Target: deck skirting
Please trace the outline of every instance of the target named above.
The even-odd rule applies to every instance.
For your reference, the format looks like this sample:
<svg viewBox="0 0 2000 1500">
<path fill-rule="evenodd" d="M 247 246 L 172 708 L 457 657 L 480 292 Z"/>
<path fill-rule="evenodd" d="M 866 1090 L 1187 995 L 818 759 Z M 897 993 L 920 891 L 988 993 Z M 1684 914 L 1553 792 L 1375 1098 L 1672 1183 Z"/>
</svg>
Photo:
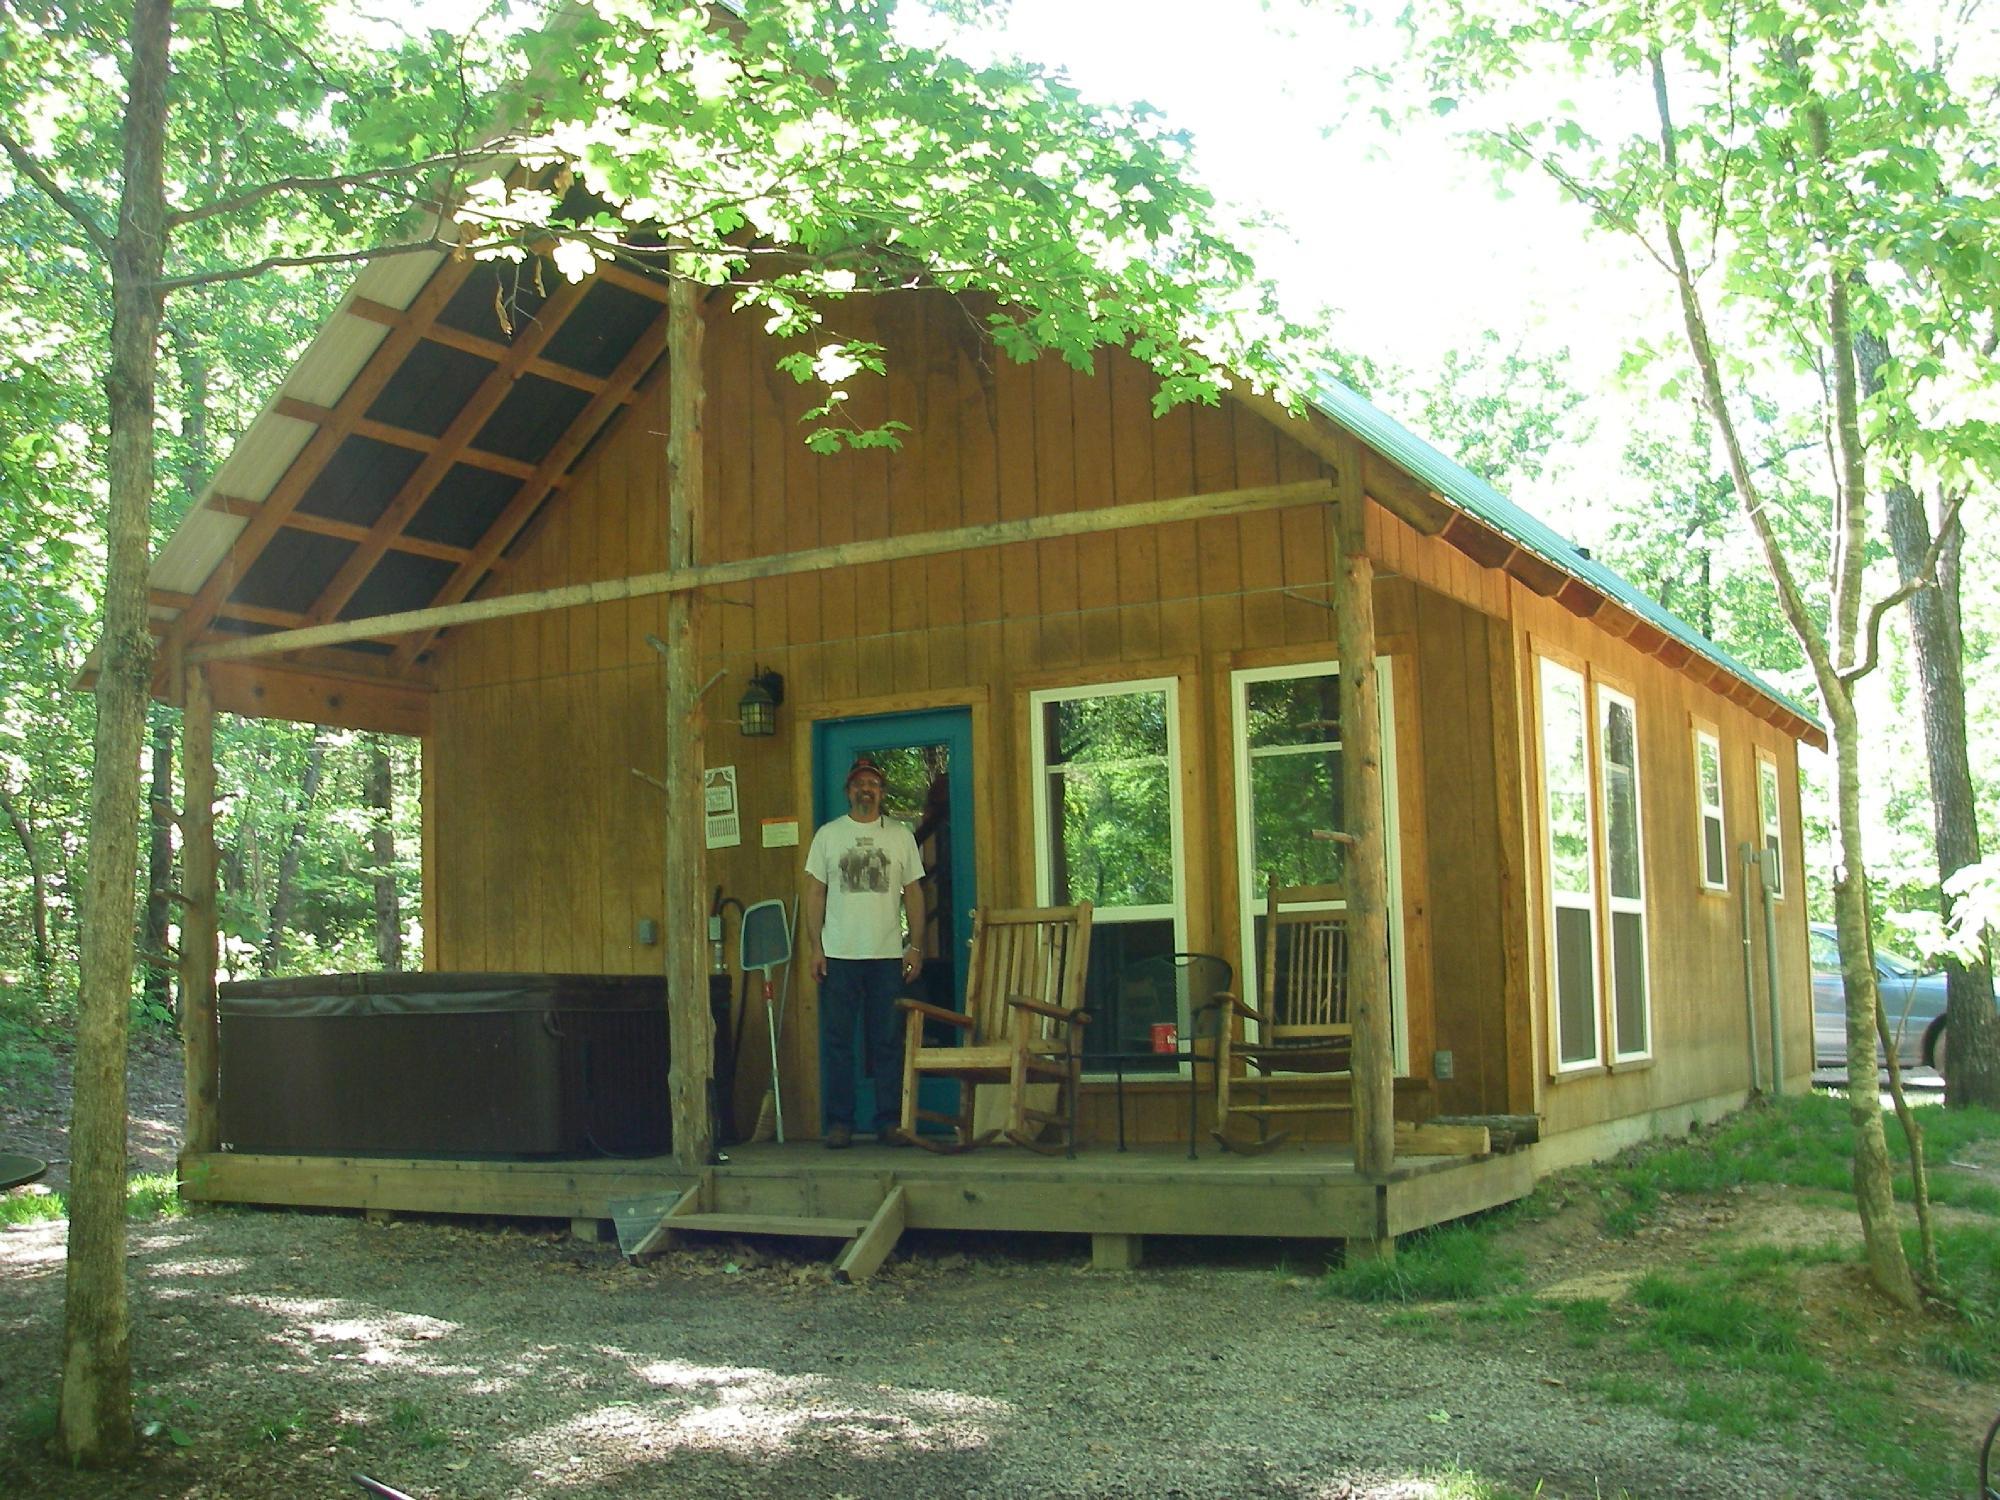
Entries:
<svg viewBox="0 0 2000 1500">
<path fill-rule="evenodd" d="M 1532 1190 L 1535 1174 L 1529 1156 L 1403 1158 L 1381 1181 L 1360 1176 L 1347 1155 L 1328 1149 L 1256 1158 L 1214 1157 L 1191 1162 L 1180 1152 L 1085 1153 L 1073 1160 L 1029 1158 L 1001 1149 L 944 1158 L 874 1147 L 831 1157 L 815 1145 L 736 1147 L 715 1171 L 717 1209 L 744 1214 L 866 1216 L 895 1185 L 904 1188 L 909 1229 L 1310 1239 L 1380 1240 L 1511 1201 Z M 693 1181 L 670 1157 L 630 1160 L 494 1161 L 214 1153 L 184 1157 L 181 1190 L 190 1201 L 576 1220 L 609 1220 L 616 1200 L 677 1194 Z"/>
</svg>

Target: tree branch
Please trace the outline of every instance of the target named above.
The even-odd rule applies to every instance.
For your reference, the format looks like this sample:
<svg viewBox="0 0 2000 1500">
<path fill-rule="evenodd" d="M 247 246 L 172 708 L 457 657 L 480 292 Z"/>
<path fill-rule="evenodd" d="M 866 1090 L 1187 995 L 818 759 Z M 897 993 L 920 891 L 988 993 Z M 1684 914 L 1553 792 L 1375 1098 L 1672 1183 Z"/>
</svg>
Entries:
<svg viewBox="0 0 2000 1500">
<path fill-rule="evenodd" d="M 469 245 L 434 234 L 425 239 L 347 251 L 291 256 L 272 256 L 253 263 L 210 271 L 162 278 L 155 283 L 155 290 L 162 294 L 189 288 L 252 279 L 272 270 L 358 263 L 380 258 L 416 253 L 472 253 L 506 243 L 501 241 Z"/>
<path fill-rule="evenodd" d="M 336 192 L 349 188 L 373 185 L 388 180 L 412 176 L 441 167 L 458 167 L 483 158 L 506 154 L 504 147 L 485 147 L 455 151 L 412 162 L 352 173 L 321 177 L 289 177 L 274 180 L 232 196 L 171 213 L 168 218 L 169 227 L 177 227 L 220 215 L 237 212 L 279 194 Z"/>
<path fill-rule="evenodd" d="M 1870 610 L 1864 629 L 1867 642 L 1865 658 L 1861 663 L 1840 673 L 1840 682 L 1849 686 L 1874 670 L 1878 663 L 1880 624 L 1888 612 L 1926 587 L 1934 586 L 1936 569 L 1959 523 L 1966 492 L 1962 490 L 1954 494 L 1937 532 L 1917 571 L 1898 588 L 1875 603 Z"/>
<path fill-rule="evenodd" d="M 108 259 L 113 251 L 113 234 L 99 223 L 84 204 L 64 190 L 42 166 L 10 133 L 0 128 L 0 145 L 17 169 L 68 215 L 79 224 L 93 248 Z"/>
</svg>

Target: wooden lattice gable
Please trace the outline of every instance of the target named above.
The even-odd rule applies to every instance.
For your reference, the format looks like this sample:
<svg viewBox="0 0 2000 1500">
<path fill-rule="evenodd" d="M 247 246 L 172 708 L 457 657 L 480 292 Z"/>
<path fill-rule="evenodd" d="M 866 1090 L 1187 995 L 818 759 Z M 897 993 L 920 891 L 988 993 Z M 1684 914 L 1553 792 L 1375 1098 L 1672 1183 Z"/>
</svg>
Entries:
<svg viewBox="0 0 2000 1500">
<path fill-rule="evenodd" d="M 150 581 L 152 617 L 169 650 L 464 601 L 504 567 L 508 551 L 664 358 L 666 287 L 642 274 L 609 264 L 581 282 L 540 281 L 531 267 L 416 255 L 381 260 L 364 272 L 155 562 Z M 437 631 L 345 641 L 285 659 L 295 672 L 402 681 L 417 679 Z"/>
</svg>

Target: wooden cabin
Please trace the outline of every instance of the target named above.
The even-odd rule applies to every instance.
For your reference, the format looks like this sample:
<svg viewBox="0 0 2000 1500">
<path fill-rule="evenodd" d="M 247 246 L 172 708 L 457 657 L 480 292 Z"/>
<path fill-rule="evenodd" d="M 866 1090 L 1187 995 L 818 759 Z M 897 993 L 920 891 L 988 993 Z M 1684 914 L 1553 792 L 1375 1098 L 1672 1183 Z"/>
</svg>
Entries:
<svg viewBox="0 0 2000 1500">
<path fill-rule="evenodd" d="M 1346 900 L 1349 866 L 1377 861 L 1386 931 L 1379 1098 L 1400 1123 L 1512 1117 L 1533 1143 L 1509 1154 L 1401 1150 L 1357 1174 L 1347 1115 L 1325 1115 L 1299 1149 L 1249 1161 L 1217 1154 L 1181 1064 L 1143 1056 L 1159 1025 L 1190 1026 L 1185 1005 L 1104 1026 L 1089 1046 L 1074 1162 L 993 1150 L 955 1159 L 820 1152 L 815 994 L 805 972 L 791 974 L 778 1080 L 789 1145 L 734 1151 L 722 1173 L 822 1206 L 837 1182 L 907 1180 L 909 1223 L 1096 1231 L 1322 1234 L 1368 1243 L 1525 1193 L 1537 1173 L 1732 1110 L 1770 1082 L 1773 1016 L 1784 1088 L 1805 1086 L 1812 1045 L 1796 744 L 1823 740 L 1809 713 L 1358 396 L 1330 385 L 1300 417 L 1250 395 L 1153 416 L 1151 372 L 1107 351 L 1092 372 L 1006 360 L 941 292 L 859 299 L 839 322 L 886 347 L 888 376 L 855 388 L 856 424 L 907 423 L 900 449 L 814 454 L 803 441 L 808 392 L 780 371 L 758 316 L 688 292 L 672 360 L 668 287 L 614 267 L 517 308 L 510 335 L 495 323 L 496 269 L 409 255 L 368 269 L 161 555 L 151 574 L 165 697 L 188 704 L 193 758 L 210 708 L 421 736 L 424 964 L 432 970 L 659 975 L 677 997 L 702 989 L 710 898 L 797 900 L 805 848 L 859 750 L 891 765 L 891 809 L 924 820 L 936 910 L 924 983 L 949 998 L 971 908 L 1093 899 L 1092 1012 L 1107 1013 L 1127 967 L 1161 953 L 1213 954 L 1249 994 L 1267 877 Z M 616 1196 L 684 1189 L 701 1164 L 337 1159 L 220 1149 L 212 1032 L 192 1026 L 188 1185 L 198 1197 L 601 1217 Z M 1382 791 L 1365 850 L 1346 843 L 1343 768 L 1369 719 Z M 752 996 L 735 1050 L 734 1117 L 753 1119 L 769 1082 L 763 1004 Z M 1373 711 L 1341 706 L 1342 625 L 1377 666 Z M 953 1171 L 987 1182 L 985 1218 L 940 1184 Z M 706 1006 L 674 1002 L 674 1039 L 705 1040 Z M 774 734 L 745 735 L 738 706 L 776 701 Z M 1751 850 L 1772 851 L 1771 918 Z"/>
</svg>

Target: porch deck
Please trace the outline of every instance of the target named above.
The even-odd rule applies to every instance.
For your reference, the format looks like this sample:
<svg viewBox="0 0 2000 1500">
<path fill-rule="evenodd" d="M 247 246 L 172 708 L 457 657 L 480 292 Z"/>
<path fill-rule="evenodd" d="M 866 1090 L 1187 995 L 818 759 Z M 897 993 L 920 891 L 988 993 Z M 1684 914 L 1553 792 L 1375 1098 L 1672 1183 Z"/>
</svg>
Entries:
<svg viewBox="0 0 2000 1500">
<path fill-rule="evenodd" d="M 894 1186 L 903 1188 L 909 1229 L 1086 1233 L 1096 1236 L 1189 1235 L 1348 1240 L 1384 1248 L 1395 1236 L 1517 1199 L 1531 1191 L 1535 1178 L 1531 1155 L 1399 1157 L 1384 1179 L 1362 1177 L 1345 1145 L 1307 1144 L 1257 1157 L 1226 1155 L 1210 1147 L 1192 1161 L 1183 1147 L 1085 1148 L 1072 1160 L 995 1147 L 950 1157 L 865 1143 L 838 1154 L 806 1142 L 733 1146 L 714 1171 L 716 1208 L 739 1214 L 824 1217 L 868 1216 Z M 604 1221 L 617 1200 L 678 1194 L 695 1180 L 667 1157 L 637 1159 L 487 1160 L 271 1155 L 219 1151 L 182 1160 L 185 1196 L 196 1201 Z"/>
</svg>

